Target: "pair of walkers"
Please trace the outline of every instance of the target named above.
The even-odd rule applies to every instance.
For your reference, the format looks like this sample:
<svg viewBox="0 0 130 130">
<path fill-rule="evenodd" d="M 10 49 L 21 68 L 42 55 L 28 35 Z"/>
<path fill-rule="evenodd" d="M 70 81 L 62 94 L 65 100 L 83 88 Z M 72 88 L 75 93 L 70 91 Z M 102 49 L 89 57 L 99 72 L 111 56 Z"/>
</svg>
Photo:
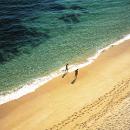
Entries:
<svg viewBox="0 0 130 130">
<path fill-rule="evenodd" d="M 68 72 L 69 68 L 68 70 L 68 65 L 70 64 L 66 64 L 65 73 L 62 77 L 63 79 L 64 77 Z M 76 81 L 78 74 L 78 68 L 77 70 L 76 68 L 75 73 L 74 81 Z"/>
</svg>

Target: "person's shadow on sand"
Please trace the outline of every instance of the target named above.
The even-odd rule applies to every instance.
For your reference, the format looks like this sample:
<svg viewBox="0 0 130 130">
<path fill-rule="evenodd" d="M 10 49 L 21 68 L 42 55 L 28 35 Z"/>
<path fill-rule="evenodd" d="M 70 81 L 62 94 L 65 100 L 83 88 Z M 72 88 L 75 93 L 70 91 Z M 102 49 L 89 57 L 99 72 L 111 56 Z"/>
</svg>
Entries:
<svg viewBox="0 0 130 130">
<path fill-rule="evenodd" d="M 62 75 L 62 79 L 63 78 L 68 74 L 66 73 Z"/>
<path fill-rule="evenodd" d="M 75 83 L 77 78 L 76 78 L 70 83 L 73 84 Z"/>
</svg>

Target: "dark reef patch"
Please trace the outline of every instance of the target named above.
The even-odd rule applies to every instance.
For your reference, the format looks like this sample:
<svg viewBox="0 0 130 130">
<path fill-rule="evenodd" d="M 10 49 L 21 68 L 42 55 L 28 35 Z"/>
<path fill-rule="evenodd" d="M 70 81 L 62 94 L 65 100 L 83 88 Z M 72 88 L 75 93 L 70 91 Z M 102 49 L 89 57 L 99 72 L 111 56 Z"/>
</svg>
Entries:
<svg viewBox="0 0 130 130">
<path fill-rule="evenodd" d="M 41 44 L 44 44 L 43 40 L 44 41 L 46 41 L 49 37 L 50 39 L 49 33 L 50 32 L 43 29 L 42 31 L 38 31 L 38 28 L 30 27 L 25 26 L 25 24 L 23 24 L 23 20 L 27 18 L 30 21 L 28 22 L 38 19 L 39 16 L 34 16 L 35 11 L 38 11 L 45 7 L 48 3 L 49 2 L 56 1 L 54 0 L 46 0 L 40 1 L 42 0 L 34 1 L 36 0 L 20 1 L 8 1 L 8 2 L 3 0 L 3 1 L 0 2 L 1 4 L 0 13 L 1 11 L 0 20 L 0 64 L 2 64 L 9 61 L 13 59 L 17 56 L 21 55 L 24 53 L 30 53 L 31 49 L 36 47 Z M 42 39 L 42 42 L 39 41 Z"/>
<path fill-rule="evenodd" d="M 69 24 L 72 23 L 79 23 L 80 21 L 80 14 L 77 14 L 73 13 L 75 14 L 66 14 L 60 17 L 59 16 L 59 20 L 65 21 L 64 22 Z"/>
<path fill-rule="evenodd" d="M 33 48 L 41 44 L 42 43 L 38 40 L 42 39 L 44 41 L 51 37 L 49 37 L 49 33 L 46 31 L 39 32 L 36 28 L 28 28 L 22 25 L 22 22 L 21 24 L 20 19 L 12 18 L 14 19 L 7 18 L 5 19 L 0 19 L 0 63 L 4 63 L 20 55 L 25 52 L 28 53 L 29 53 L 28 49 L 26 48 Z"/>
</svg>

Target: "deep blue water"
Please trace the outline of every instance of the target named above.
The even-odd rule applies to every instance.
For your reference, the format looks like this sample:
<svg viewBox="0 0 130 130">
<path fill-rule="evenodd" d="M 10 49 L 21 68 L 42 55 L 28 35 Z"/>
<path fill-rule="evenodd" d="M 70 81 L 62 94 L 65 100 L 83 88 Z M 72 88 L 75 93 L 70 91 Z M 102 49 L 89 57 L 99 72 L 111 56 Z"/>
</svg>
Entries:
<svg viewBox="0 0 130 130">
<path fill-rule="evenodd" d="M 2 93 L 12 89 L 16 88 L 20 85 L 34 78 L 48 74 L 53 71 L 59 68 L 65 64 L 70 62 L 70 64 L 81 61 L 93 54 L 99 49 L 121 38 L 125 35 L 130 33 L 130 1 L 128 0 L 62 0 L 0 0 L 0 92 Z"/>
</svg>

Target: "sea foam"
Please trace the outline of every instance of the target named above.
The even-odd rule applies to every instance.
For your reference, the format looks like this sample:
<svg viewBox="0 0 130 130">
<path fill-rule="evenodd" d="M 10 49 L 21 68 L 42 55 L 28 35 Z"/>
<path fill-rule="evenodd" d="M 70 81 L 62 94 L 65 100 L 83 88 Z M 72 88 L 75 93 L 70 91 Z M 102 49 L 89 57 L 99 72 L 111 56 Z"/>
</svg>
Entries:
<svg viewBox="0 0 130 130">
<path fill-rule="evenodd" d="M 36 89 L 45 84 L 51 80 L 63 74 L 64 74 L 65 67 L 63 67 L 57 71 L 53 72 L 50 74 L 46 76 L 42 77 L 41 77 L 34 79 L 26 84 L 22 86 L 19 87 L 21 88 L 17 90 L 8 94 L 4 95 L 0 95 L 0 104 L 4 104 L 5 103 L 19 98 L 27 94 L 35 91 Z M 69 72 L 73 72 L 74 70 L 82 68 L 94 62 L 102 52 L 108 50 L 110 47 L 118 45 L 124 42 L 125 41 L 130 39 L 130 34 L 127 35 L 123 38 L 107 46 L 106 47 L 99 50 L 98 50 L 96 54 L 86 59 L 86 61 L 80 64 L 74 64 L 69 66 Z"/>
</svg>

